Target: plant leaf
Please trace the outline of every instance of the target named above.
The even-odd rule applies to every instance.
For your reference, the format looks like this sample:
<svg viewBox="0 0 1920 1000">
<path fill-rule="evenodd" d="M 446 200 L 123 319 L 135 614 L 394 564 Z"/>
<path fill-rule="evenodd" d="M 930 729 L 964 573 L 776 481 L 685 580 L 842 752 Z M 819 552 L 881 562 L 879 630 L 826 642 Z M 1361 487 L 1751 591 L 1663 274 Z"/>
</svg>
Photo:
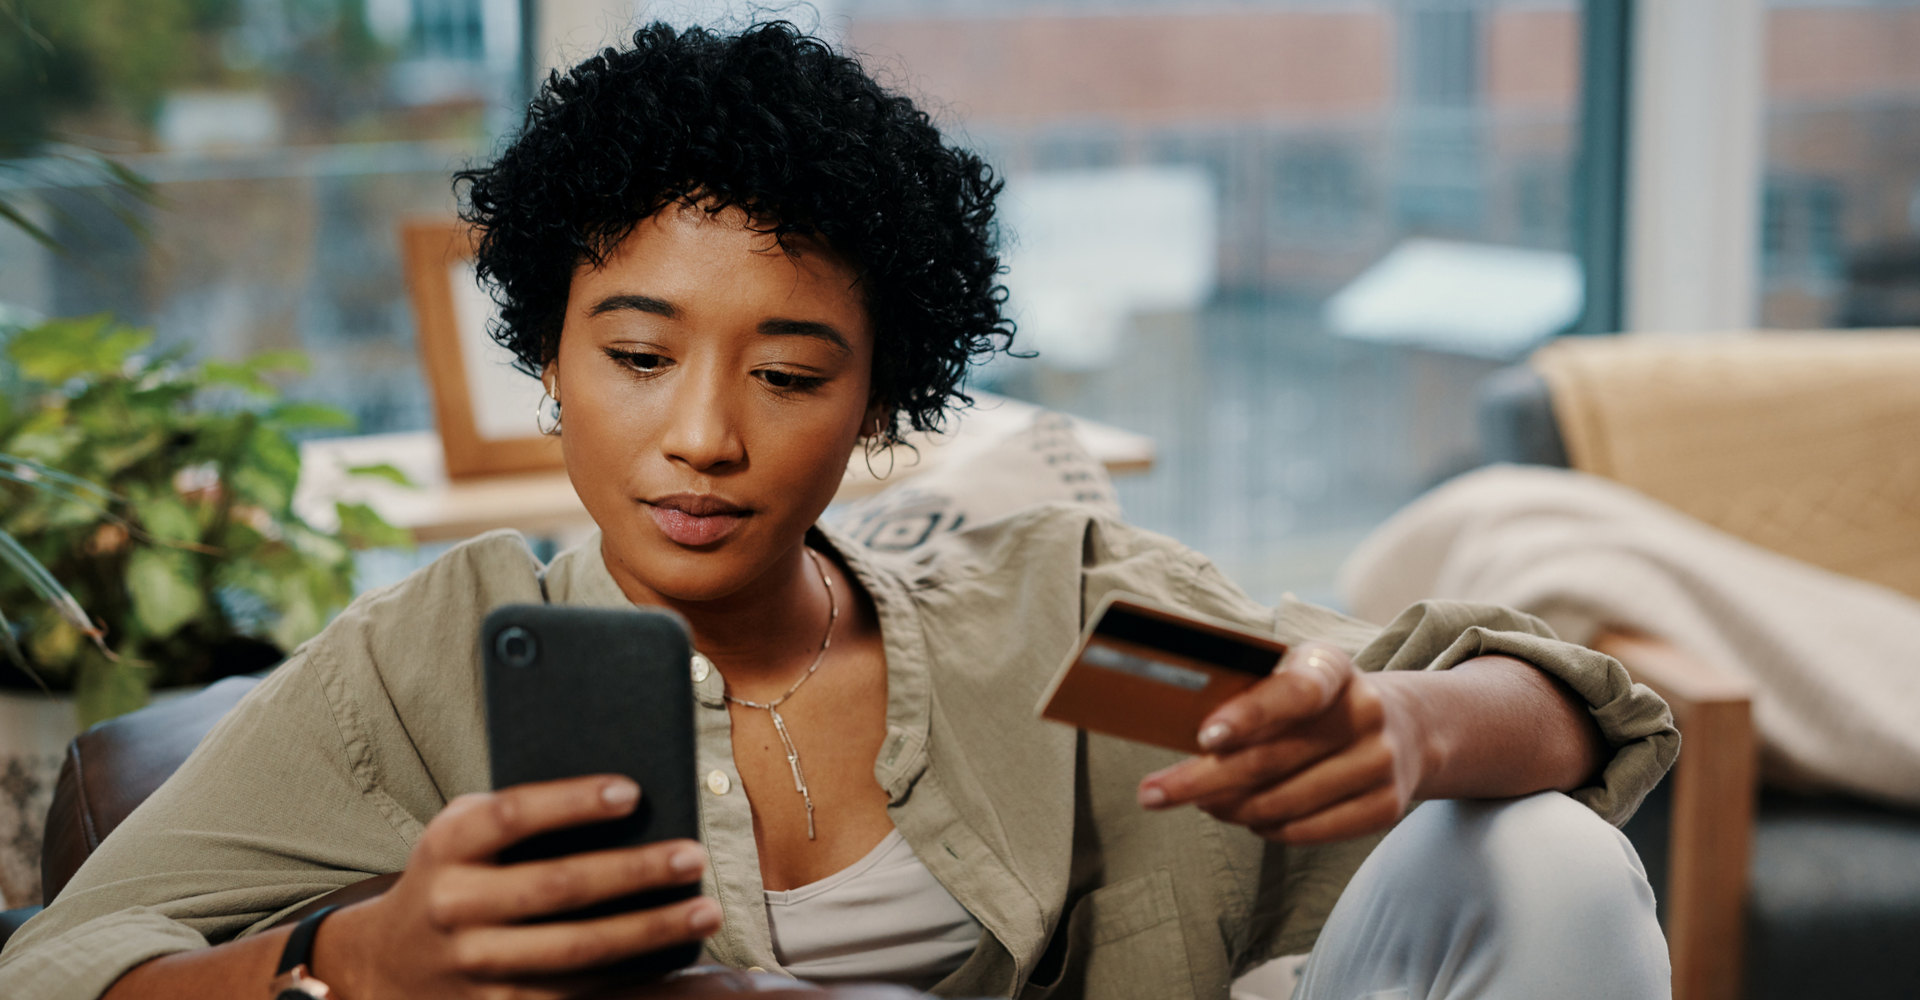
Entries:
<svg viewBox="0 0 1920 1000">
<path fill-rule="evenodd" d="M 76 679 L 75 698 L 80 725 L 84 727 L 142 708 L 149 700 L 152 672 L 151 667 L 128 660 L 111 661 L 89 656 L 81 665 Z"/>
<path fill-rule="evenodd" d="M 352 416 L 339 408 L 315 402 L 295 400 L 277 404 L 266 413 L 267 419 L 283 426 L 307 428 L 351 429 L 357 423 Z"/>
<path fill-rule="evenodd" d="M 75 662 L 84 647 L 84 635 L 70 623 L 58 617 L 48 617 L 35 622 L 28 636 L 27 651 L 40 670 L 44 670 L 53 683 L 69 687 L 75 668 Z"/>
<path fill-rule="evenodd" d="M 353 559 L 351 550 L 342 539 L 304 526 L 286 525 L 285 540 L 299 556 L 304 557 L 301 561 L 310 566 L 316 564 L 322 567 L 350 567 Z"/>
<path fill-rule="evenodd" d="M 13 626 L 4 613 L 0 611 L 0 647 L 3 647 L 8 659 L 23 673 L 33 680 L 42 691 L 51 696 L 53 693 L 46 681 L 29 663 L 25 657 L 14 634 Z"/>
<path fill-rule="evenodd" d="M 297 582 L 289 581 L 282 593 L 281 614 L 270 630 L 270 639 L 285 649 L 293 649 L 319 632 L 325 621 L 311 594 Z"/>
<path fill-rule="evenodd" d="M 206 361 L 201 367 L 202 376 L 205 382 L 212 385 L 224 385 L 234 387 L 257 397 L 271 397 L 278 391 L 261 376 L 259 372 L 247 363 L 216 360 Z"/>
<path fill-rule="evenodd" d="M 168 636 L 205 610 L 204 597 L 195 577 L 189 555 L 179 551 L 140 547 L 133 552 L 126 569 L 126 581 L 136 620 L 148 633 L 157 638 Z"/>
<path fill-rule="evenodd" d="M 70 511 L 79 511 L 79 518 L 88 519 L 99 517 L 118 520 L 100 501 L 78 493 L 34 476 L 20 474 L 0 462 L 0 480 L 21 484 L 63 502 L 63 506 Z"/>
<path fill-rule="evenodd" d="M 309 358 L 302 352 L 295 350 L 264 351 L 247 359 L 243 364 L 256 373 L 277 372 L 292 374 L 306 374 L 311 366 Z"/>
<path fill-rule="evenodd" d="M 138 497 L 133 502 L 133 509 L 140 524 L 152 540 L 165 543 L 194 543 L 199 540 L 200 528 L 196 515 L 178 495 L 169 490 L 149 496 Z"/>
<path fill-rule="evenodd" d="M 396 547 L 412 550 L 415 544 L 411 532 L 390 524 L 371 507 L 363 503 L 336 502 L 336 510 L 339 520 L 339 534 L 346 539 L 348 545 L 356 549 Z"/>
<path fill-rule="evenodd" d="M 7 345 L 7 352 L 24 376 L 55 386 L 82 375 L 115 375 L 121 372 L 130 357 L 153 340 L 151 332 L 113 323 L 109 316 L 100 315 L 86 318 L 52 320 L 14 334 Z"/>
<path fill-rule="evenodd" d="M 168 443 L 170 435 L 164 429 L 154 428 L 136 438 L 109 444 L 103 441 L 95 441 L 93 459 L 107 477 L 114 476 L 159 451 Z"/>
<path fill-rule="evenodd" d="M 229 477 L 229 481 L 241 498 L 264 509 L 278 519 L 285 515 L 290 506 L 300 469 L 299 449 L 273 426 L 261 424 L 254 427 L 243 444 L 240 458 Z"/>
<path fill-rule="evenodd" d="M 33 460 L 0 452 L 0 463 L 23 467 L 37 477 L 68 488 L 72 491 L 86 491 L 97 495 L 102 502 L 120 499 L 117 494 L 89 480 L 69 474 L 63 471 Z"/>
<path fill-rule="evenodd" d="M 26 578 L 29 588 L 75 628 L 99 642 L 101 632 L 65 587 L 6 530 L 0 528 L 0 562 L 10 566 Z"/>
<path fill-rule="evenodd" d="M 404 487 L 413 488 L 417 485 L 405 472 L 391 463 L 382 462 L 348 467 L 345 471 L 348 476 L 365 476 L 382 479 Z"/>
<path fill-rule="evenodd" d="M 58 252 L 63 249 L 53 235 L 37 224 L 16 208 L 4 195 L 0 195 L 0 218 L 17 228 L 44 248 Z"/>
</svg>

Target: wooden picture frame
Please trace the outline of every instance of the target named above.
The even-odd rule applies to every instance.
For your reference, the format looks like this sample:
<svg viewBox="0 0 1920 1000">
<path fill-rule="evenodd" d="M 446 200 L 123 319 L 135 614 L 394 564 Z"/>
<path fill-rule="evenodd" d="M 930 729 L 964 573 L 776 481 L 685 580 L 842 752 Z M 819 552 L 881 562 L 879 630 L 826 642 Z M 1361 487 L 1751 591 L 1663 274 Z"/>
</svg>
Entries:
<svg viewBox="0 0 1920 1000">
<path fill-rule="evenodd" d="M 496 307 L 474 281 L 473 266 L 475 247 L 469 228 L 461 223 L 442 220 L 411 220 L 400 226 L 403 265 L 416 320 L 421 361 L 432 390 L 435 417 L 449 480 L 560 469 L 564 466 L 559 439 L 538 433 L 534 412 L 542 392 L 538 381 L 510 368 L 511 356 L 488 337 L 486 329 Z"/>
</svg>

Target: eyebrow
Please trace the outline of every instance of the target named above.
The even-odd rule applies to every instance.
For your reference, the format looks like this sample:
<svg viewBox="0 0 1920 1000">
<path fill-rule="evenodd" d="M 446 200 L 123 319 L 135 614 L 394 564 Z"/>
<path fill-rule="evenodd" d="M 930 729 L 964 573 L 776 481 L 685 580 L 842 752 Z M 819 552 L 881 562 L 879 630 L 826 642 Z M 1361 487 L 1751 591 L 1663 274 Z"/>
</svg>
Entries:
<svg viewBox="0 0 1920 1000">
<path fill-rule="evenodd" d="M 846 354 L 853 354 L 852 349 L 846 338 L 833 326 L 821 322 L 784 319 L 770 319 L 762 322 L 759 326 L 760 333 L 772 336 L 800 336 L 821 339 Z"/>
<path fill-rule="evenodd" d="M 590 308 L 588 315 L 594 317 L 621 310 L 632 310 L 674 319 L 678 314 L 677 309 L 669 302 L 644 295 L 634 294 L 617 294 L 603 298 Z"/>
<path fill-rule="evenodd" d="M 832 325 L 816 321 L 776 318 L 763 321 L 757 327 L 762 334 L 772 336 L 800 336 L 823 340 L 846 354 L 853 354 L 848 338 Z M 628 293 L 611 295 L 599 300 L 589 309 L 588 314 L 595 317 L 616 311 L 631 310 L 671 319 L 679 317 L 679 310 L 670 302 L 645 295 Z"/>
</svg>

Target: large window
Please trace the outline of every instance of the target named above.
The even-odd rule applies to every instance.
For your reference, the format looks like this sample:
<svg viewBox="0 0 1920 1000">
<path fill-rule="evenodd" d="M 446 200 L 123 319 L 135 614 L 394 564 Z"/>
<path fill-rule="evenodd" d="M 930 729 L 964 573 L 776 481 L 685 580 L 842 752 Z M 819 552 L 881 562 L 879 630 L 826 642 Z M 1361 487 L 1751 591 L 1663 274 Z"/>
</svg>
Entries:
<svg viewBox="0 0 1920 1000">
<path fill-rule="evenodd" d="M 1153 473 L 1119 482 L 1129 518 L 1201 548 L 1263 600 L 1288 590 L 1327 598 L 1333 569 L 1359 536 L 1422 489 L 1478 461 L 1473 407 L 1477 380 L 1576 315 L 1580 306 L 1569 209 L 1577 139 L 1583 6 L 1574 0 L 1343 0 L 1188 4 L 1144 0 L 1039 4 L 840 0 L 848 42 L 884 65 L 1007 172 L 1011 283 L 1023 341 L 1041 357 L 986 373 L 994 389 L 1153 435 L 1161 452 Z M 1521 300 L 1546 305 L 1517 316 Z M 1463 273 L 1470 288 L 1445 287 Z"/>
<path fill-rule="evenodd" d="M 1920 58 L 1920 0 L 1768 0 L 1765 90 L 1766 128 L 1761 234 L 1762 324 L 1779 327 L 1920 326 Z"/>
<path fill-rule="evenodd" d="M 398 258 L 397 224 L 409 216 L 447 216 L 454 210 L 450 171 L 486 151 L 524 96 L 519 0 L 5 0 L 0 9 L 19 18 L 0 27 L 17 73 L 0 78 L 0 105 L 45 112 L 0 116 L 0 155 L 15 155 L 0 183 L 56 248 L 40 245 L 17 227 L 0 226 L 0 303 L 49 315 L 108 313 L 157 329 L 161 341 L 221 357 L 294 347 L 313 358 L 313 373 L 294 393 L 331 402 L 355 414 L 364 432 L 426 428 L 431 419 Z M 81 146 L 104 151 L 153 184 L 150 199 L 132 198 L 87 164 Z"/>
<path fill-rule="evenodd" d="M 956 139 L 980 147 L 1009 178 L 1004 214 L 1020 340 L 1040 358 L 981 371 L 976 384 L 1153 435 L 1161 458 L 1152 473 L 1120 481 L 1128 516 L 1210 553 L 1259 597 L 1329 596 L 1333 567 L 1362 533 L 1422 489 L 1475 461 L 1474 392 L 1479 378 L 1573 320 L 1582 306 L 1571 228 L 1584 9 L 1579 0 L 1060 0 L 839 0 L 821 4 L 821 23 L 924 102 Z M 402 217 L 451 214 L 450 170 L 487 151 L 516 116 L 533 49 L 608 40 L 637 5 L 621 0 L 6 0 L 40 16 L 49 41 L 76 52 L 95 84 L 50 114 L 58 136 L 99 138 L 157 186 L 154 205 L 134 205 L 147 237 L 112 222 L 112 201 L 53 177 L 32 192 L 36 214 L 67 252 L 59 257 L 11 229 L 0 235 L 0 301 L 48 313 L 113 312 L 212 354 L 299 347 L 317 362 L 299 394 L 343 405 L 371 432 L 430 426 L 394 239 Z M 1786 194 L 1798 219 L 1854 211 L 1805 168 L 1806 183 Z M 661 2 L 651 12 L 711 15 L 729 4 Z M 124 73 L 132 46 L 151 72 Z M 528 44 L 528 14 L 547 28 Z M 1796 229 L 1782 246 L 1816 245 Z"/>
</svg>

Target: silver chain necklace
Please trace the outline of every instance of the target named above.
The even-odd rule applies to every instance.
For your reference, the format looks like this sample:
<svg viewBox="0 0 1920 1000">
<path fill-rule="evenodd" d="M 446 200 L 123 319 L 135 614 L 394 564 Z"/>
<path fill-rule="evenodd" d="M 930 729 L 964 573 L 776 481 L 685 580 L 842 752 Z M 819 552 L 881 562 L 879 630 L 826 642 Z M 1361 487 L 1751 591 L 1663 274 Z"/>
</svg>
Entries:
<svg viewBox="0 0 1920 1000">
<path fill-rule="evenodd" d="M 811 558 L 829 597 L 829 620 L 819 649 L 804 673 L 781 695 L 769 702 L 757 702 L 723 693 L 723 698 L 728 702 L 746 707 L 768 711 L 774 726 L 783 744 L 796 789 L 803 797 L 807 815 L 807 836 L 810 841 L 815 839 L 814 808 L 799 759 L 798 752 L 778 709 L 816 672 L 829 648 L 838 614 L 837 599 L 830 579 L 818 554 L 806 547 L 805 552 Z"/>
</svg>

